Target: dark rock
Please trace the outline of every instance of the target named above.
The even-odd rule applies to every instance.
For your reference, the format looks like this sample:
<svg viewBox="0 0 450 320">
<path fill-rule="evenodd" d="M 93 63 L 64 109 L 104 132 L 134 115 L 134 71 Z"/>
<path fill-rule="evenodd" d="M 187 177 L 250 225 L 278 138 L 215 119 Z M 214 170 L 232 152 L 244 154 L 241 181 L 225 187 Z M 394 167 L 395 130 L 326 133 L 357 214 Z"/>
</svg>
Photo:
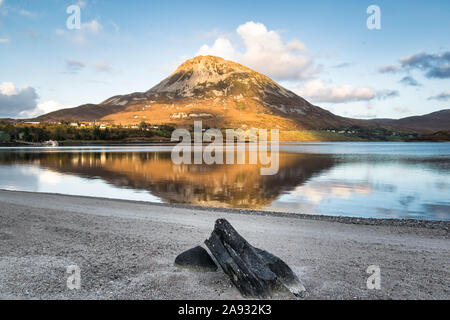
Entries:
<svg viewBox="0 0 450 320">
<path fill-rule="evenodd" d="M 277 275 L 278 279 L 290 292 L 299 297 L 303 296 L 306 290 L 302 283 L 288 265 L 282 260 L 278 257 L 266 251 L 256 248 L 255 248 L 258 254 L 263 257 L 271 271 Z"/>
<path fill-rule="evenodd" d="M 188 250 L 182 253 L 176 257 L 175 261 L 175 265 L 181 267 L 193 269 L 197 271 L 208 272 L 213 272 L 217 271 L 218 267 L 217 266 L 211 257 L 205 249 L 199 246 Z"/>
<path fill-rule="evenodd" d="M 221 267 L 244 297 L 270 298 L 276 291 L 288 291 L 297 296 L 301 296 L 306 290 L 298 278 L 289 267 L 281 259 L 266 251 L 256 248 L 251 245 L 241 236 L 237 232 L 226 219 L 220 219 L 216 221 L 214 230 L 209 238 L 204 242 L 214 256 Z"/>
</svg>

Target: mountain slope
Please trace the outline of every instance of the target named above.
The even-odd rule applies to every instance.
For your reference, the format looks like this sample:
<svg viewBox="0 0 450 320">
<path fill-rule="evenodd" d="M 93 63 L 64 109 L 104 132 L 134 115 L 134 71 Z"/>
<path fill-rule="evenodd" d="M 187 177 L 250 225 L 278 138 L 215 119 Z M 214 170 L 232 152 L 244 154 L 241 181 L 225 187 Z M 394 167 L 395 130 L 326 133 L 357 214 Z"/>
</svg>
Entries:
<svg viewBox="0 0 450 320">
<path fill-rule="evenodd" d="M 176 71 L 160 83 L 146 92 L 138 92 L 126 95 L 112 97 L 97 105 L 89 104 L 70 109 L 61 110 L 38 117 L 39 121 L 60 119 L 86 121 L 105 121 L 124 124 L 135 124 L 144 121 L 154 124 L 171 124 L 177 127 L 188 127 L 196 120 L 202 120 L 205 126 L 221 128 L 255 127 L 262 128 L 276 128 L 288 130 L 311 129 L 345 126 L 359 123 L 359 121 L 337 116 L 312 104 L 263 75 L 240 64 L 211 56 L 200 56 L 189 60 L 178 67 Z"/>
</svg>

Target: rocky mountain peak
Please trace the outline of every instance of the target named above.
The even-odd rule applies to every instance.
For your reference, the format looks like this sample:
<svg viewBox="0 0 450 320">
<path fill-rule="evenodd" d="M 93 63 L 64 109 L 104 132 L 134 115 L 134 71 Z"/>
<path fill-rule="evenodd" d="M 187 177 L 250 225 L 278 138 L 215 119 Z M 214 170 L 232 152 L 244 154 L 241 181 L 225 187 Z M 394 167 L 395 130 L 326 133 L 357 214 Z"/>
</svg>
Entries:
<svg viewBox="0 0 450 320">
<path fill-rule="evenodd" d="M 178 97 L 186 98 L 193 97 L 218 97 L 235 96 L 263 98 L 268 95 L 275 95 L 285 98 L 292 98 L 297 96 L 295 94 L 285 89 L 267 77 L 253 70 L 238 63 L 226 60 L 222 58 L 213 56 L 198 56 L 181 64 L 174 73 L 146 93 L 151 94 L 173 94 Z"/>
<path fill-rule="evenodd" d="M 252 73 L 256 73 L 249 68 L 235 62 L 229 61 L 219 57 L 208 55 L 210 56 L 198 56 L 188 60 L 179 66 L 174 73 L 183 72 L 206 73 L 214 75 L 215 74 L 221 75 L 230 74 L 235 72 Z"/>
</svg>

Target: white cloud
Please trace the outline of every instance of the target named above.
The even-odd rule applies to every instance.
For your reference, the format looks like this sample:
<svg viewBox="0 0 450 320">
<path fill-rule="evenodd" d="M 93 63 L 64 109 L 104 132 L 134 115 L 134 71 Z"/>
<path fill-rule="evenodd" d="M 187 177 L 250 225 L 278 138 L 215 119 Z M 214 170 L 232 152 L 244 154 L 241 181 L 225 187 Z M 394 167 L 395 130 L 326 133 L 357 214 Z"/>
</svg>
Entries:
<svg viewBox="0 0 450 320">
<path fill-rule="evenodd" d="M 205 44 L 199 50 L 197 55 L 213 55 L 222 57 L 226 59 L 237 61 L 271 77 L 281 80 L 302 80 L 309 79 L 319 71 L 314 65 L 313 60 L 308 53 L 305 45 L 297 39 L 289 42 L 285 42 L 277 31 L 272 30 L 268 30 L 264 24 L 251 21 L 237 27 L 236 33 L 243 42 L 245 47 L 245 51 L 239 51 L 236 44 L 233 44 L 227 37 L 221 37 L 217 38 L 212 46 Z"/>
<path fill-rule="evenodd" d="M 15 117 L 20 113 L 24 111 L 28 111 L 33 109 L 36 107 L 38 96 L 34 88 L 26 86 L 21 89 L 16 88 L 14 84 L 10 82 L 3 82 L 0 86 L 0 117 Z"/>
<path fill-rule="evenodd" d="M 333 86 L 326 85 L 321 79 L 315 79 L 305 83 L 302 87 L 293 88 L 293 91 L 306 99 L 316 103 L 345 103 L 359 101 L 370 101 L 375 99 L 380 100 L 385 100 L 391 98 L 399 97 L 399 92 L 395 90 L 375 90 L 369 87 L 355 87 L 349 84 Z"/>
<path fill-rule="evenodd" d="M 72 106 L 70 106 L 64 105 L 58 102 L 53 100 L 49 100 L 41 103 L 38 103 L 37 105 L 34 109 L 21 112 L 18 116 L 21 118 L 32 118 L 48 113 L 62 109 L 68 108 L 72 108 Z"/>
<path fill-rule="evenodd" d="M 0 93 L 3 95 L 9 96 L 18 94 L 18 92 L 13 82 L 3 82 L 0 86 Z"/>
<path fill-rule="evenodd" d="M 381 67 L 377 70 L 381 73 L 394 73 L 399 71 L 402 69 L 398 66 L 392 65 L 388 65 L 386 66 Z"/>
<path fill-rule="evenodd" d="M 111 24 L 113 27 L 115 31 L 115 32 L 119 32 L 120 28 L 116 23 L 112 22 L 111 23 Z"/>
<path fill-rule="evenodd" d="M 25 30 L 24 34 L 29 37 L 35 39 L 39 38 L 39 33 L 35 30 L 31 28 L 30 28 L 26 30 Z"/>
<path fill-rule="evenodd" d="M 219 30 L 220 29 L 215 28 L 211 30 L 206 32 L 200 32 L 198 35 L 199 38 L 202 39 L 206 40 L 207 39 L 219 38 L 229 36 Z"/>
<path fill-rule="evenodd" d="M 2 5 L 3 1 L 4 0 L 0 0 L 0 7 Z"/>
<path fill-rule="evenodd" d="M 88 43 L 88 41 L 86 37 L 83 33 L 79 32 L 77 32 L 71 39 L 71 41 L 75 44 L 80 45 L 84 45 Z"/>
<path fill-rule="evenodd" d="M 411 111 L 408 107 L 404 107 L 396 106 L 398 107 L 394 107 L 394 111 L 398 112 L 396 113 L 406 114 L 411 112 Z"/>
<path fill-rule="evenodd" d="M 85 68 L 87 64 L 85 62 L 71 59 L 72 60 L 67 60 L 66 63 L 67 73 L 75 74 Z"/>
<path fill-rule="evenodd" d="M 90 37 L 99 36 L 104 28 L 102 24 L 98 21 L 94 19 L 88 22 L 81 24 L 81 28 L 78 30 L 72 30 L 72 32 L 68 32 L 64 29 L 58 27 L 55 31 L 56 35 L 68 37 L 72 43 L 79 45 L 84 45 L 88 43 Z"/>
<path fill-rule="evenodd" d="M 393 90 L 383 89 L 385 90 L 380 90 L 376 92 L 376 98 L 380 100 L 385 100 L 390 98 L 394 98 L 399 96 L 399 92 L 397 90 Z"/>
<path fill-rule="evenodd" d="M 319 102 L 342 103 L 356 101 L 368 101 L 376 98 L 377 93 L 374 89 L 362 87 L 363 88 L 356 88 L 350 85 L 343 85 L 331 87 L 326 85 L 319 78 L 306 83 L 302 88 L 294 89 L 295 92 L 306 99 L 310 100 L 314 102 Z"/>
<path fill-rule="evenodd" d="M 296 39 L 288 42 L 283 39 L 278 31 L 268 30 L 264 24 L 251 21 L 241 25 L 236 29 L 236 33 L 244 45 L 244 49 L 240 49 L 238 45 L 225 36 L 219 36 L 212 45 L 203 44 L 196 55 L 213 55 L 236 61 L 241 63 L 278 80 L 287 80 L 294 86 L 293 91 L 307 99 L 315 102 L 344 103 L 358 101 L 370 101 L 376 99 L 381 100 L 398 96 L 398 91 L 384 90 L 377 91 L 369 87 L 355 87 L 348 84 L 332 86 L 325 84 L 323 80 L 318 78 L 319 68 L 315 64 L 304 43 Z M 385 73 L 392 68 L 386 68 Z M 306 79 L 306 83 L 300 84 Z"/>
<path fill-rule="evenodd" d="M 100 62 L 98 62 L 95 66 L 95 67 L 97 71 L 106 72 L 110 72 L 111 70 L 111 68 L 108 62 L 104 61 Z"/>
<path fill-rule="evenodd" d="M 60 36 L 64 35 L 66 33 L 64 29 L 59 28 L 58 27 L 55 31 L 56 34 Z"/>
<path fill-rule="evenodd" d="M 439 94 L 434 96 L 429 97 L 428 100 L 432 100 L 445 101 L 450 100 L 450 90 L 446 90 Z"/>
<path fill-rule="evenodd" d="M 377 114 L 375 113 L 362 113 L 360 114 L 354 114 L 351 116 L 352 118 L 361 119 L 373 119 L 377 118 Z"/>
<path fill-rule="evenodd" d="M 92 21 L 85 23 L 81 25 L 81 30 L 85 30 L 93 34 L 98 34 L 103 28 L 103 26 L 96 20 L 92 20 Z"/>
<path fill-rule="evenodd" d="M 103 26 L 96 20 L 92 20 L 92 21 L 85 23 L 81 24 L 81 29 L 76 31 L 74 36 L 72 38 L 72 42 L 79 45 L 83 45 L 89 42 L 88 41 L 89 36 L 98 36 L 103 29 Z"/>
<path fill-rule="evenodd" d="M 25 16 L 31 17 L 32 15 L 32 13 L 26 10 L 20 10 L 19 13 L 20 15 Z"/>
<path fill-rule="evenodd" d="M 201 47 L 198 52 L 197 55 L 211 55 L 223 57 L 223 58 L 233 60 L 238 59 L 236 50 L 235 49 L 229 40 L 225 38 L 219 38 L 215 40 L 214 44 L 210 47 L 206 44 Z"/>
<path fill-rule="evenodd" d="M 417 70 L 421 70 L 427 78 L 432 79 L 450 79 L 450 51 L 442 51 L 444 52 L 432 53 L 420 52 L 415 54 L 400 58 L 398 65 L 392 65 L 386 66 L 379 68 L 379 72 L 383 73 L 390 72 L 408 72 L 415 69 Z"/>
<path fill-rule="evenodd" d="M 14 83 L 10 82 L 4 82 L 0 84 L 0 118 L 6 117 L 17 118 L 31 118 L 61 109 L 66 108 L 70 108 L 73 106 L 67 106 L 53 100 L 38 103 L 39 96 L 37 95 L 36 90 L 32 87 L 27 86 L 20 89 L 16 87 Z"/>
<path fill-rule="evenodd" d="M 39 103 L 37 107 L 45 113 L 47 113 L 51 112 L 65 108 L 71 108 L 71 106 L 67 106 L 62 104 L 58 102 L 53 100 L 51 100 L 41 103 Z"/>
<path fill-rule="evenodd" d="M 72 67 L 83 68 L 86 66 L 86 63 L 82 62 L 84 61 L 72 60 L 67 60 L 66 63 L 70 66 Z"/>
<path fill-rule="evenodd" d="M 10 39 L 8 38 L 0 38 L 0 44 L 3 44 L 10 43 Z"/>
</svg>

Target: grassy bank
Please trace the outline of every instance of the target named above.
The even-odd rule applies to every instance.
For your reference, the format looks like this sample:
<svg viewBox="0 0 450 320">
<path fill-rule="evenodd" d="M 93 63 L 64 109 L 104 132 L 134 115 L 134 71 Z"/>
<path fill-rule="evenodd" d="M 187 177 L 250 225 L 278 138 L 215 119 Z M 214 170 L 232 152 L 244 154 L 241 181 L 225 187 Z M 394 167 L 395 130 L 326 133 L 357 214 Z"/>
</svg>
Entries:
<svg viewBox="0 0 450 320">
<path fill-rule="evenodd" d="M 287 142 L 313 142 L 336 141 L 367 141 L 367 139 L 363 139 L 358 137 L 352 136 L 348 136 L 344 134 L 333 132 L 310 130 L 306 130 L 304 131 L 280 131 L 280 141 Z"/>
</svg>

